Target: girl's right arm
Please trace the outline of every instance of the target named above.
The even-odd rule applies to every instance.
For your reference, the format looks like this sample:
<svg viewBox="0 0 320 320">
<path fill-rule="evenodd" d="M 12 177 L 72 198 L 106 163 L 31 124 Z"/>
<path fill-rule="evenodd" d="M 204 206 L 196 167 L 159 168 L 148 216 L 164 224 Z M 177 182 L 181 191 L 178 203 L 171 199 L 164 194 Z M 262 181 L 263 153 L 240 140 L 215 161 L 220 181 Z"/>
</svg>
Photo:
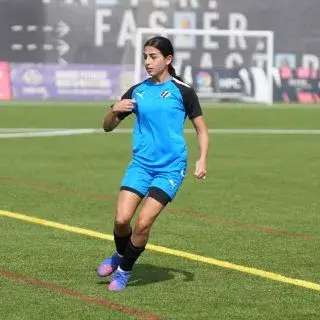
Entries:
<svg viewBox="0 0 320 320">
<path fill-rule="evenodd" d="M 114 104 L 111 109 L 107 112 L 104 118 L 103 125 L 103 127 L 104 131 L 109 132 L 115 129 L 123 119 L 125 114 L 130 114 L 132 111 L 135 101 L 131 99 L 124 99 Z"/>
</svg>

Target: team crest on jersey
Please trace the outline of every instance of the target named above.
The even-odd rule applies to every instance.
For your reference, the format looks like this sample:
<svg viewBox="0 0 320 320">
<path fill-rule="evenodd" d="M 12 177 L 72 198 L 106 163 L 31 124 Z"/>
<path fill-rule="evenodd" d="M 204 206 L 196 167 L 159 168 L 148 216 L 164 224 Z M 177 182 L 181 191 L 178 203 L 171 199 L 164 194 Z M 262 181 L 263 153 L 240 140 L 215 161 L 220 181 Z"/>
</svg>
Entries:
<svg viewBox="0 0 320 320">
<path fill-rule="evenodd" d="M 167 98 L 172 94 L 170 92 L 165 90 L 166 91 L 164 91 L 159 95 L 163 98 Z"/>
</svg>

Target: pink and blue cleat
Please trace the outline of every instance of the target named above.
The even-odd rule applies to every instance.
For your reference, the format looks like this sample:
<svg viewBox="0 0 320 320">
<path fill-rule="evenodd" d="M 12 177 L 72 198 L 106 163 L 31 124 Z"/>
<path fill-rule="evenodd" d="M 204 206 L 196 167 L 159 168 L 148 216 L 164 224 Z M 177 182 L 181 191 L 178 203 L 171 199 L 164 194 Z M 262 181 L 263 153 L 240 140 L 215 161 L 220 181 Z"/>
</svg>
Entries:
<svg viewBox="0 0 320 320">
<path fill-rule="evenodd" d="M 103 261 L 98 268 L 97 271 L 98 276 L 103 277 L 105 277 L 111 275 L 118 267 L 120 263 L 120 256 L 116 253 L 114 254 Z"/>
<path fill-rule="evenodd" d="M 131 272 L 129 271 L 120 271 L 119 269 L 117 270 L 116 270 L 113 276 L 112 280 L 109 285 L 108 288 L 109 291 L 121 291 L 125 289 L 129 280 L 131 276 Z"/>
</svg>

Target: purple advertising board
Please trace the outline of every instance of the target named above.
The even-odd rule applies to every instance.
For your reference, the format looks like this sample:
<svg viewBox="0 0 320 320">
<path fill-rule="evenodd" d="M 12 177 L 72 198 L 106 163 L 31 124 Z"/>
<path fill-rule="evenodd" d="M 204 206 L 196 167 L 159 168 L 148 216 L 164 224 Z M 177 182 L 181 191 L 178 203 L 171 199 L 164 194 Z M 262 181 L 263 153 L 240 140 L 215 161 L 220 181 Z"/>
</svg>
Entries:
<svg viewBox="0 0 320 320">
<path fill-rule="evenodd" d="M 11 74 L 12 92 L 14 100 L 105 100 L 112 99 L 119 90 L 119 76 L 121 72 L 121 67 L 116 65 L 71 65 L 63 66 L 55 64 L 11 64 Z"/>
</svg>

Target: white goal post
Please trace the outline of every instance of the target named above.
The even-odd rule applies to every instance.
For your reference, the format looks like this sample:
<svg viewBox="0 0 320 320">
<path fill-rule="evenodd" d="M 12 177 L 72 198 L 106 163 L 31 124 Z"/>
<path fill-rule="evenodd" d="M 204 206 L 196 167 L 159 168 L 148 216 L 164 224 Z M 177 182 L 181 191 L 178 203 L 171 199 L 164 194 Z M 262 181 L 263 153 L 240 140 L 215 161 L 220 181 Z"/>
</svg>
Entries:
<svg viewBox="0 0 320 320">
<path fill-rule="evenodd" d="M 137 28 L 135 36 L 135 53 L 134 76 L 135 83 L 141 82 L 143 75 L 143 44 L 149 37 L 157 35 L 166 36 L 173 38 L 179 36 L 184 36 L 188 37 L 197 36 L 209 36 L 217 40 L 217 42 L 221 41 L 221 51 L 227 52 L 227 48 L 226 41 L 231 38 L 242 38 L 251 43 L 251 51 L 247 53 L 243 49 L 242 53 L 248 57 L 246 65 L 243 65 L 239 73 L 239 82 L 244 89 L 241 93 L 239 89 L 236 95 L 232 90 L 225 90 L 222 92 L 217 89 L 213 89 L 212 95 L 208 93 L 202 97 L 200 93 L 199 97 L 207 99 L 217 99 L 225 97 L 231 97 L 239 98 L 239 100 L 251 102 L 257 102 L 273 104 L 273 70 L 274 48 L 274 35 L 273 31 L 259 30 L 225 30 L 211 29 L 207 30 L 201 29 L 157 28 Z M 250 60 L 253 56 L 257 57 L 260 54 L 263 59 L 263 66 L 256 61 Z M 222 69 L 227 69 L 223 71 L 233 71 L 221 63 L 213 66 Z M 219 55 L 217 49 L 212 49 L 212 56 Z M 218 74 L 211 82 L 215 82 L 220 79 Z M 228 84 L 228 79 L 223 79 L 222 84 Z M 191 62 L 191 68 L 196 67 Z M 211 72 L 211 70 L 205 70 L 205 72 Z M 220 54 L 220 56 L 227 53 Z"/>
</svg>

